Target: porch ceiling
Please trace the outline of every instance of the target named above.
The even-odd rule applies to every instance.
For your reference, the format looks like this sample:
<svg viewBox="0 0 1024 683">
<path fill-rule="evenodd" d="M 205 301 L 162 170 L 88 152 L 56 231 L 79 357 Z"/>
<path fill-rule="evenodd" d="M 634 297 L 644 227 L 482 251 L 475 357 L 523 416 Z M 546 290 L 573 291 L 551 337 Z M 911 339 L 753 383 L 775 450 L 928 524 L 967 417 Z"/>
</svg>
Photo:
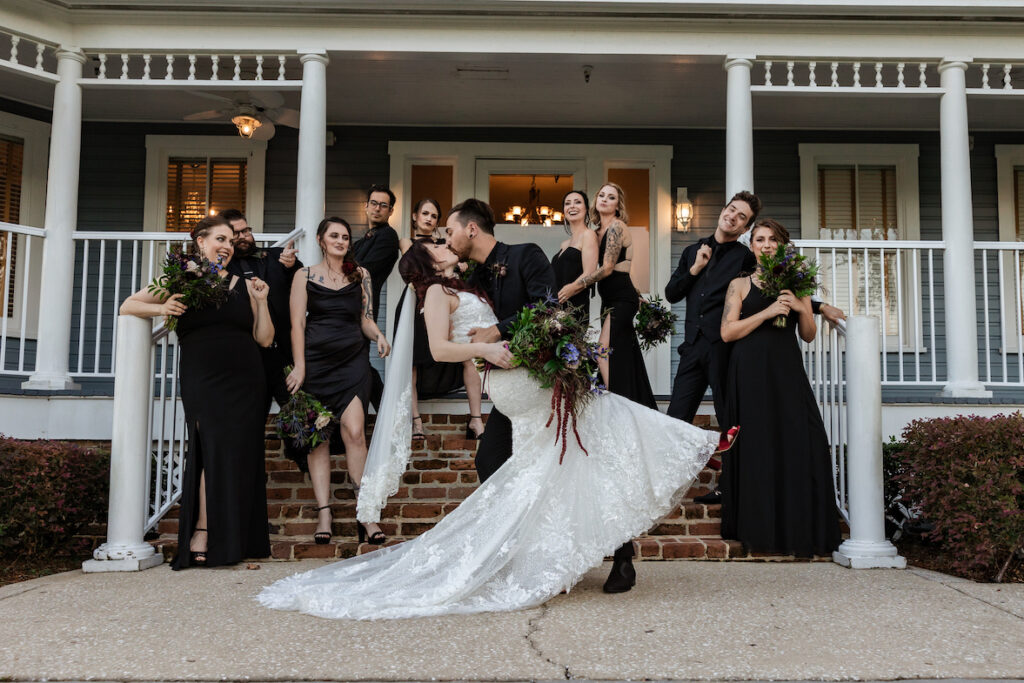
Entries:
<svg viewBox="0 0 1024 683">
<path fill-rule="evenodd" d="M 332 53 L 328 73 L 328 123 L 337 124 L 436 126 L 609 127 L 725 128 L 726 77 L 721 58 L 665 56 L 648 56 L 407 53 L 380 52 L 376 53 Z M 754 93 L 754 127 L 814 129 L 938 129 L 938 98 L 861 95 L 842 96 L 827 93 L 810 95 Z M 140 88 L 84 89 L 84 119 L 95 121 L 181 121 L 190 113 L 217 108 L 217 104 L 185 88 L 168 90 Z M 970 102 L 971 128 L 977 130 L 1019 129 L 1019 98 L 971 98 Z M 52 106 L 52 86 L 0 71 L 0 94 L 48 109 Z M 300 93 L 282 92 L 286 106 L 299 109 Z M 589 84 L 584 79 L 584 65 L 592 66 Z M 213 92 L 236 98 L 239 92 Z M 302 78 L 298 70 L 287 77 Z"/>
</svg>

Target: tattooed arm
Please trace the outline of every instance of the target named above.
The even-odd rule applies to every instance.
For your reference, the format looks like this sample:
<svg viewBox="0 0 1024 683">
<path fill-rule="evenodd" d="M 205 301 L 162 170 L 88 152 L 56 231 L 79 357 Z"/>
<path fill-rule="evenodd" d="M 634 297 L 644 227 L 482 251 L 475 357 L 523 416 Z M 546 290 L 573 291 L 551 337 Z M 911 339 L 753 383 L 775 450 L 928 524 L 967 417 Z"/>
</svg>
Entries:
<svg viewBox="0 0 1024 683">
<path fill-rule="evenodd" d="M 373 289 L 370 275 L 365 268 L 358 268 L 362 276 L 360 283 L 362 305 L 361 326 L 362 333 L 369 339 L 376 342 L 379 356 L 383 358 L 389 354 L 390 346 L 384 335 L 379 329 L 375 321 L 375 314 L 373 306 Z"/>
<path fill-rule="evenodd" d="M 582 289 L 603 279 L 612 273 L 618 259 L 619 253 L 624 248 L 624 242 L 626 226 L 622 221 L 614 220 L 607 230 L 607 244 L 603 261 L 594 271 L 584 275 L 575 282 L 580 284 Z"/>
</svg>

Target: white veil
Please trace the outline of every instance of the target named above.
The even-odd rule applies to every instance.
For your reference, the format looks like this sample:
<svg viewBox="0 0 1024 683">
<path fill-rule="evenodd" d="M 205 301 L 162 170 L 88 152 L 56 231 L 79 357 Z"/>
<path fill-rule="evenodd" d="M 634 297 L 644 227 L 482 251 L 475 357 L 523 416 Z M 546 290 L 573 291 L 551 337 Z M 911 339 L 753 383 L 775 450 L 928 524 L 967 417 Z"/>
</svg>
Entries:
<svg viewBox="0 0 1024 683">
<path fill-rule="evenodd" d="M 416 293 L 411 288 L 407 288 L 399 316 L 399 322 L 393 341 L 392 352 L 386 360 L 385 371 L 385 385 L 370 444 L 357 502 L 356 519 L 364 523 L 379 522 L 381 510 L 390 496 L 397 493 L 411 454 L 412 419 L 411 414 L 413 343 Z"/>
</svg>

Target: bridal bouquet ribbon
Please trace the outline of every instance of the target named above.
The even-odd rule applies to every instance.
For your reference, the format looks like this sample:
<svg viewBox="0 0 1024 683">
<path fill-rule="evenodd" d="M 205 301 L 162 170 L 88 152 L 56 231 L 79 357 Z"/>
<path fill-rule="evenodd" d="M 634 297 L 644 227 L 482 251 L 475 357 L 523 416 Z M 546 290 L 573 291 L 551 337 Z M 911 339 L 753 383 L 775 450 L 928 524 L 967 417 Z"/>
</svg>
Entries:
<svg viewBox="0 0 1024 683">
<path fill-rule="evenodd" d="M 642 351 L 646 351 L 669 339 L 675 331 L 674 323 L 679 319 L 665 304 L 659 296 L 655 295 L 649 298 L 641 297 L 638 312 L 635 318 L 634 326 L 639 342 Z"/>
<path fill-rule="evenodd" d="M 508 345 L 513 357 L 512 366 L 525 368 L 544 388 L 552 388 L 551 413 L 545 427 L 556 421 L 556 443 L 561 442 L 560 464 L 564 457 L 567 445 L 566 439 L 570 427 L 577 442 L 586 454 L 576 426 L 578 413 L 592 397 L 604 391 L 601 384 L 597 360 L 608 356 L 608 350 L 587 339 L 588 325 L 572 314 L 570 307 L 558 305 L 557 300 L 549 299 L 540 303 L 527 305 L 518 313 L 510 326 L 511 338 Z"/>
<path fill-rule="evenodd" d="M 213 262 L 197 254 L 188 253 L 182 244 L 172 245 L 168 252 L 162 267 L 162 273 L 147 287 L 148 291 L 156 296 L 168 297 L 177 294 L 181 295 L 180 301 L 190 309 L 201 309 L 211 305 L 218 306 L 227 300 L 229 283 L 227 279 L 219 275 L 223 269 L 220 260 Z M 175 316 L 169 316 L 165 323 L 168 330 L 175 330 L 179 319 Z"/>
<path fill-rule="evenodd" d="M 334 417 L 333 413 L 307 392 L 300 389 L 281 408 L 276 419 L 276 429 L 278 437 L 283 440 L 287 439 L 298 449 L 311 449 L 330 438 Z M 286 375 L 292 371 L 292 366 L 283 369 Z"/>
<path fill-rule="evenodd" d="M 790 243 L 779 245 L 774 254 L 762 253 L 759 258 L 760 271 L 758 276 L 761 282 L 760 288 L 765 295 L 771 297 L 778 297 L 783 290 L 790 290 L 798 298 L 809 296 L 817 290 L 819 266 L 816 262 L 800 253 L 795 246 Z M 782 328 L 786 327 L 786 317 L 781 315 L 772 322 L 775 327 Z"/>
</svg>

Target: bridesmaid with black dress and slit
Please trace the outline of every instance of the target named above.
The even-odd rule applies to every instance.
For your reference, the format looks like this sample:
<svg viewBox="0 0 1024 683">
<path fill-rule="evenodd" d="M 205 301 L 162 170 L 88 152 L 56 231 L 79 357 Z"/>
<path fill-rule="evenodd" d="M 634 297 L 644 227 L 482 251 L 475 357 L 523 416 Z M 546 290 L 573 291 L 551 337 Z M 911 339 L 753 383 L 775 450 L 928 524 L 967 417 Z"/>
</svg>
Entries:
<svg viewBox="0 0 1024 683">
<path fill-rule="evenodd" d="M 178 550 L 171 569 L 235 564 L 243 559 L 270 556 L 264 465 L 265 387 L 259 346 L 269 347 L 275 334 L 267 302 L 269 286 L 257 278 L 243 279 L 221 270 L 221 277 L 230 277 L 228 298 L 222 305 L 188 309 L 180 300 L 181 294 L 161 298 L 144 289 L 127 298 L 119 313 L 141 317 L 179 316 L 176 330 L 180 349 L 180 386 L 189 443 L 185 458 L 179 519 Z M 200 221 L 192 231 L 193 253 L 226 266 L 233 254 L 233 230 L 226 219 L 211 216 Z"/>
<path fill-rule="evenodd" d="M 324 258 L 319 264 L 298 270 L 293 279 L 290 300 L 293 369 L 286 379 L 288 390 L 293 393 L 302 388 L 331 410 L 345 448 L 350 480 L 357 492 L 366 461 L 365 410 L 371 389 L 370 370 L 366 340 L 374 340 L 381 358 L 390 353 L 390 346 L 375 322 L 370 275 L 355 263 L 351 249 L 351 228 L 343 219 L 332 217 L 322 220 L 315 234 Z M 308 455 L 309 473 L 317 504 L 318 521 L 314 537 L 315 543 L 326 544 L 331 540 L 333 516 L 330 501 L 330 452 L 329 441 L 316 446 Z M 359 540 L 380 546 L 386 539 L 378 524 L 358 525 Z"/>
<path fill-rule="evenodd" d="M 588 228 L 589 216 L 589 200 L 582 191 L 572 190 L 566 194 L 563 200 L 563 213 L 569 238 L 561 243 L 559 252 L 552 258 L 552 266 L 559 289 L 558 296 L 560 303 L 568 303 L 583 322 L 589 321 L 590 297 L 591 288 L 580 283 L 584 273 L 591 273 L 597 270 L 599 246 L 596 234 Z"/>
<path fill-rule="evenodd" d="M 743 427 L 730 456 L 723 460 L 722 537 L 740 540 L 750 552 L 791 554 L 802 557 L 829 556 L 839 545 L 840 535 L 835 502 L 828 439 L 814 394 L 806 376 L 796 336 L 809 343 L 815 338 L 817 328 L 809 297 L 797 297 L 787 289 L 774 298 L 761 291 L 760 266 L 752 274 L 733 279 L 727 291 L 721 325 L 721 340 L 732 343 L 725 387 L 728 419 Z M 776 220 L 760 218 L 752 228 L 750 246 L 755 256 L 776 251 L 779 245 L 790 242 L 788 231 Z M 780 316 L 786 323 L 781 328 L 774 323 Z"/>
</svg>

